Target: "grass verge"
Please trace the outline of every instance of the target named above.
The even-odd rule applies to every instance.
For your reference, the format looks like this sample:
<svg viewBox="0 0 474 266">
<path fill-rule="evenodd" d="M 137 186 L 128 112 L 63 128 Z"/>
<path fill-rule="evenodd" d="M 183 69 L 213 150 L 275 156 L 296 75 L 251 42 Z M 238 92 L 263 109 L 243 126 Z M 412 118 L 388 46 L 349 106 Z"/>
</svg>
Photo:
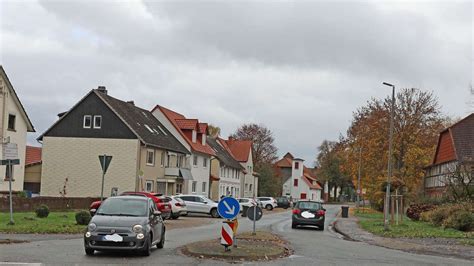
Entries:
<svg viewBox="0 0 474 266">
<path fill-rule="evenodd" d="M 404 217 L 403 222 L 400 222 L 399 225 L 390 225 L 390 231 L 384 231 L 383 213 L 376 212 L 366 213 L 356 212 L 354 213 L 359 219 L 360 226 L 365 230 L 377 235 L 387 237 L 396 237 L 419 238 L 452 238 L 459 239 L 461 243 L 469 245 L 474 245 L 474 239 L 473 241 L 474 233 L 472 232 L 464 232 L 449 228 L 445 229 L 431 225 L 431 224 L 421 221 L 411 221 L 408 217 Z"/>
<path fill-rule="evenodd" d="M 38 218 L 34 212 L 20 212 L 14 213 L 14 225 L 8 225 L 10 219 L 10 215 L 7 211 L 0 213 L 0 233 L 35 233 L 39 234 L 60 233 L 68 234 L 83 233 L 86 227 L 85 225 L 76 225 L 75 212 L 50 212 L 49 216 L 45 218 Z"/>
</svg>

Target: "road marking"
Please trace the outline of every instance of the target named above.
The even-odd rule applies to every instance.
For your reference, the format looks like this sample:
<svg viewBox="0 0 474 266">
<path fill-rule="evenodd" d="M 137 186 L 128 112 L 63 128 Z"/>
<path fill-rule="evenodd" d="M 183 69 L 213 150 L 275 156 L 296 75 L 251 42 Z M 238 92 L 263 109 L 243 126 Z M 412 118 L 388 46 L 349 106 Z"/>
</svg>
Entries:
<svg viewBox="0 0 474 266">
<path fill-rule="evenodd" d="M 0 265 L 44 265 L 41 263 L 32 263 L 16 262 L 0 262 Z"/>
</svg>

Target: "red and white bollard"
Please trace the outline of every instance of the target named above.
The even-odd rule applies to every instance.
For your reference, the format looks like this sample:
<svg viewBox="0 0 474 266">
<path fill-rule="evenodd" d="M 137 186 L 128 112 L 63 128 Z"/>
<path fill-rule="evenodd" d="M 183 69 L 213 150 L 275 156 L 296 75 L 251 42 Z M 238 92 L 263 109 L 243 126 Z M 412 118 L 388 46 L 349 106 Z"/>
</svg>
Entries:
<svg viewBox="0 0 474 266">
<path fill-rule="evenodd" d="M 233 237 L 234 233 L 233 226 L 234 228 L 234 223 L 229 221 L 224 221 L 222 225 L 221 234 L 221 244 L 224 245 L 226 251 L 230 251 L 229 247 L 233 245 Z"/>
</svg>

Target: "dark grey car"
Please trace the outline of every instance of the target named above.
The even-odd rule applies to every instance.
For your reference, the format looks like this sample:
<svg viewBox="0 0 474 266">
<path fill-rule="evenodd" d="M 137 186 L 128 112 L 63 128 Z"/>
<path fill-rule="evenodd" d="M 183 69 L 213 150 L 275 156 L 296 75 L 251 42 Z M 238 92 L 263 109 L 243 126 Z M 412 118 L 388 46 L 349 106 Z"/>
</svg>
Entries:
<svg viewBox="0 0 474 266">
<path fill-rule="evenodd" d="M 160 212 L 157 210 L 156 205 L 150 198 L 134 196 L 119 196 L 106 199 L 101 205 L 98 210 L 90 210 L 95 214 L 92 218 L 87 228 L 87 231 L 84 236 L 84 244 L 86 255 L 92 255 L 95 250 L 103 251 L 112 250 L 133 250 L 141 252 L 145 256 L 150 255 L 152 246 L 155 245 L 159 248 L 163 248 L 165 239 L 165 226 Z"/>
</svg>

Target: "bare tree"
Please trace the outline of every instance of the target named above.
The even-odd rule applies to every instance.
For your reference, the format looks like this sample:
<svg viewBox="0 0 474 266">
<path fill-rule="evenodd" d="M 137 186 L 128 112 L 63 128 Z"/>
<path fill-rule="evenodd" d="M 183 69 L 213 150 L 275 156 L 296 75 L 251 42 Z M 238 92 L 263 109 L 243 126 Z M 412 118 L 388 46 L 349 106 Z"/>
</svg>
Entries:
<svg viewBox="0 0 474 266">
<path fill-rule="evenodd" d="M 220 135 L 221 130 L 220 127 L 212 125 L 213 124 L 209 124 L 208 127 L 208 129 L 210 137 L 215 139 L 216 138 Z"/>
<path fill-rule="evenodd" d="M 251 124 L 244 124 L 233 134 L 230 136 L 240 140 L 251 140 L 253 143 L 253 162 L 256 168 L 263 165 L 263 164 L 272 163 L 277 159 L 277 149 L 274 144 L 274 140 L 272 131 L 263 125 Z"/>
<path fill-rule="evenodd" d="M 474 201 L 474 161 L 469 161 L 457 164 L 451 168 L 450 174 L 447 175 L 444 181 L 444 183 L 447 188 L 448 195 L 456 202 Z"/>
</svg>

